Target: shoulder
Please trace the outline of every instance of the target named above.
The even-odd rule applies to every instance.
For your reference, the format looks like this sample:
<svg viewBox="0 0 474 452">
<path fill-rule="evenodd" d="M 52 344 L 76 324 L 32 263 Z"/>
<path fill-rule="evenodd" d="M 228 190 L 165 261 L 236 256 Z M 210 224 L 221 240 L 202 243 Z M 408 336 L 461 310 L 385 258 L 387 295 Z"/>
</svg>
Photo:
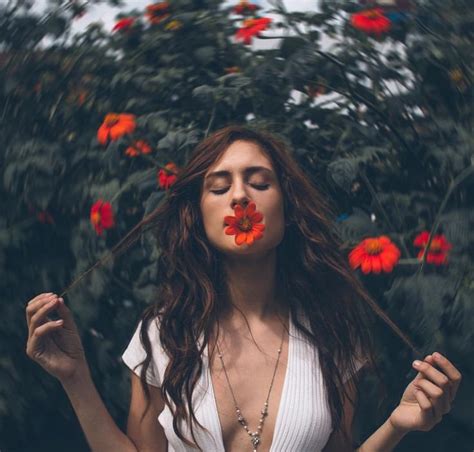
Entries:
<svg viewBox="0 0 474 452">
<path fill-rule="evenodd" d="M 142 335 L 142 331 L 143 320 L 139 320 L 131 339 L 121 357 L 123 362 L 137 375 L 139 376 L 147 356 L 145 343 L 149 342 L 150 349 L 151 353 L 149 357 L 150 361 L 147 371 L 147 382 L 154 386 L 160 386 L 162 378 L 167 362 L 167 357 L 161 346 L 160 339 L 160 326 L 158 318 L 154 318 L 148 321 L 147 327 L 144 335 Z"/>
</svg>

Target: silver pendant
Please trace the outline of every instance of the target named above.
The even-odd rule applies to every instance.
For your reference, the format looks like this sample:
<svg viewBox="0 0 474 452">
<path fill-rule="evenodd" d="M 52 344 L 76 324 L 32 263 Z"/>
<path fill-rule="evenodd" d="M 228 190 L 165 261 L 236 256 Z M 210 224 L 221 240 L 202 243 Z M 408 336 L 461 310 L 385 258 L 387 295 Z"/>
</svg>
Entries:
<svg viewBox="0 0 474 452">
<path fill-rule="evenodd" d="M 258 445 L 260 442 L 260 437 L 258 433 L 253 433 L 252 436 L 251 441 L 254 447 L 254 450 L 255 452 Z"/>
</svg>

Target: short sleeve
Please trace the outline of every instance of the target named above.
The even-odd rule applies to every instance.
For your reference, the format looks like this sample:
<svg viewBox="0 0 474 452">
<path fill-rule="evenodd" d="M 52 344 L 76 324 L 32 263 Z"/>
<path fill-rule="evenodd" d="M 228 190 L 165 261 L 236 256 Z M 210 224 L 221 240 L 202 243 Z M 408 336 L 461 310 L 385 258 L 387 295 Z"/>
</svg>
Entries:
<svg viewBox="0 0 474 452">
<path fill-rule="evenodd" d="M 148 329 L 148 335 L 150 339 L 152 354 L 152 358 L 146 374 L 146 380 L 148 384 L 158 387 L 161 387 L 161 377 L 163 366 L 166 366 L 164 353 L 160 345 L 159 336 L 159 332 L 156 318 L 150 321 Z M 138 376 L 140 376 L 142 367 L 146 356 L 146 352 L 140 337 L 140 332 L 142 321 L 141 319 L 127 347 L 121 356 L 122 360 L 127 366 L 131 370 Z"/>
</svg>

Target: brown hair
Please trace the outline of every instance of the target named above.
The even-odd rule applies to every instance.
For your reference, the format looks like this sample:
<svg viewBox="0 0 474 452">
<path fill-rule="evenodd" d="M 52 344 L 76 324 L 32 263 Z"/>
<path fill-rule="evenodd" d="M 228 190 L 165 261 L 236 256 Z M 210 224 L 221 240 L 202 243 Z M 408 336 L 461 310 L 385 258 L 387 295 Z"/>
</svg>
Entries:
<svg viewBox="0 0 474 452">
<path fill-rule="evenodd" d="M 380 374 L 375 361 L 375 351 L 371 329 L 371 318 L 374 313 L 387 323 L 408 346 L 417 351 L 409 340 L 375 303 L 350 268 L 334 225 L 335 215 L 328 202 L 291 156 L 290 147 L 286 141 L 272 132 L 247 126 L 231 125 L 215 132 L 198 144 L 185 167 L 181 171 L 163 203 L 132 230 L 112 251 L 115 255 L 136 239 L 135 233 L 153 228 L 160 253 L 158 260 L 158 293 L 155 303 L 143 312 L 140 336 L 146 352 L 141 373 L 141 382 L 148 402 L 146 412 L 150 405 L 150 395 L 146 380 L 146 373 L 152 359 L 151 352 L 153 345 L 148 336 L 148 328 L 152 320 L 158 320 L 161 345 L 170 359 L 162 379 L 161 390 L 163 398 L 173 414 L 173 427 L 177 436 L 188 445 L 199 447 L 194 434 L 193 422 L 204 428 L 196 419 L 192 404 L 192 394 L 203 368 L 202 354 L 209 340 L 212 328 L 217 325 L 221 307 L 218 300 L 223 291 L 224 280 L 218 254 L 207 240 L 201 217 L 200 204 L 204 175 L 235 140 L 246 140 L 258 144 L 272 162 L 282 189 L 287 226 L 283 239 L 277 248 L 277 269 L 286 300 L 291 300 L 289 307 L 296 326 L 317 348 L 334 430 L 341 430 L 349 442 L 348 432 L 343 427 L 343 397 L 348 395 L 341 377 L 347 374 L 354 379 L 358 395 L 360 374 L 355 371 L 354 356 L 361 352 L 381 381 Z M 178 425 L 181 419 L 189 423 L 194 444 L 185 438 Z M 295 310 L 302 311 L 309 321 L 311 331 L 298 321 Z M 198 339 L 202 333 L 204 340 L 198 349 Z M 173 411 L 170 399 L 176 407 Z"/>
</svg>

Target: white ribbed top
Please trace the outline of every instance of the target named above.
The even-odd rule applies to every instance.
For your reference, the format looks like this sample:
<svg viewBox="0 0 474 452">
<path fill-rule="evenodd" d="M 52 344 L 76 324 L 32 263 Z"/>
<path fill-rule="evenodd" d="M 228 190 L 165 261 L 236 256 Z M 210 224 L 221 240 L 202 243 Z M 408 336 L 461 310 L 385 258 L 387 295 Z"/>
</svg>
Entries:
<svg viewBox="0 0 474 452">
<path fill-rule="evenodd" d="M 289 344 L 288 361 L 282 393 L 277 415 L 273 439 L 270 452 L 317 452 L 323 449 L 329 438 L 331 431 L 331 418 L 319 362 L 318 352 L 295 326 L 290 313 L 289 330 Z M 196 426 L 194 430 L 198 443 L 205 452 L 225 452 L 220 422 L 209 367 L 207 346 L 203 355 L 203 371 L 193 394 L 193 405 L 196 417 L 203 426 L 209 430 L 210 434 Z M 149 384 L 159 387 L 167 364 L 168 358 L 159 344 L 159 334 L 156 322 L 151 322 L 149 330 L 153 357 L 147 376 Z M 157 419 L 164 429 L 168 442 L 168 452 L 194 452 L 198 450 L 183 443 L 175 434 L 172 425 L 172 413 L 166 405 Z M 122 358 L 125 364 L 131 369 L 144 358 L 145 353 L 139 339 L 140 322 Z M 181 424 L 183 432 L 188 439 L 192 439 L 189 427 Z M 355 368 L 360 368 L 365 361 L 357 359 Z M 299 319 L 310 330 L 309 323 L 306 318 Z M 135 371 L 139 376 L 140 366 Z"/>
</svg>

